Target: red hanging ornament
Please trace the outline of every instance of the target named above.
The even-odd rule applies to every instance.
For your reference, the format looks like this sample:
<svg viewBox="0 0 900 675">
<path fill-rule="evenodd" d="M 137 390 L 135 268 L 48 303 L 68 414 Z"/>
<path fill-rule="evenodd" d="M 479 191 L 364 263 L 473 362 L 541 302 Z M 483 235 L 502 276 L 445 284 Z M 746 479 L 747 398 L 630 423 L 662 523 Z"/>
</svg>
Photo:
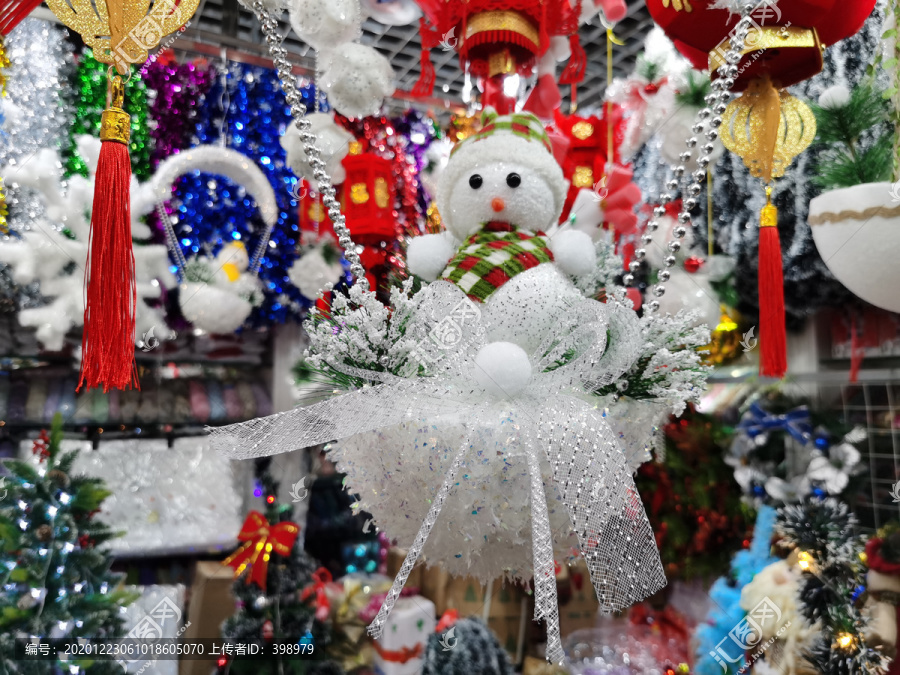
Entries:
<svg viewBox="0 0 900 675">
<path fill-rule="evenodd" d="M 32 450 L 33 455 L 39 455 L 39 463 L 41 463 L 50 457 L 49 444 L 50 439 L 46 430 L 41 430 L 37 439 L 34 440 Z"/>
<path fill-rule="evenodd" d="M 130 197 L 131 168 L 128 147 L 130 136 L 130 116 L 122 109 L 124 98 L 124 85 L 120 76 L 114 74 L 109 81 L 109 106 L 102 114 L 100 136 L 102 144 L 95 177 L 95 187 L 91 221 L 89 252 L 85 280 L 85 303 L 81 374 L 78 387 L 111 389 L 139 388 L 134 353 L 136 291 L 135 268 L 131 234 Z"/>
<path fill-rule="evenodd" d="M 312 576 L 312 583 L 302 590 L 300 594 L 301 601 L 306 602 L 312 598 L 316 607 L 315 614 L 315 618 L 321 621 L 325 621 L 329 616 L 331 607 L 329 598 L 326 592 L 327 585 L 333 583 L 333 578 L 329 570 L 321 566 Z"/>
<path fill-rule="evenodd" d="M 246 583 L 255 582 L 262 591 L 266 591 L 268 566 L 272 553 L 284 556 L 289 555 L 299 533 L 299 528 L 295 523 L 287 522 L 270 525 L 264 516 L 256 511 L 250 511 L 237 538 L 245 543 L 240 549 L 223 561 L 223 565 L 235 568 L 235 579 L 250 568 L 246 578 Z"/>
<path fill-rule="evenodd" d="M 266 641 L 272 641 L 274 638 L 274 626 L 272 621 L 267 619 L 263 624 L 261 628 L 261 637 Z"/>
<path fill-rule="evenodd" d="M 515 99 L 504 94 L 503 81 L 508 74 L 530 75 L 536 59 L 545 53 L 553 36 L 569 38 L 572 51 L 571 60 L 560 81 L 567 84 L 575 84 L 583 79 L 586 61 L 577 33 L 581 2 L 569 0 L 514 0 L 499 4 L 494 0 L 417 0 L 425 15 L 420 24 L 422 39 L 422 73 L 412 92 L 424 97 L 433 93 L 434 71 L 428 52 L 432 48 L 454 49 L 459 53 L 461 68 L 482 80 L 483 95 L 482 103 L 493 107 L 501 114 L 512 113 Z"/>
</svg>

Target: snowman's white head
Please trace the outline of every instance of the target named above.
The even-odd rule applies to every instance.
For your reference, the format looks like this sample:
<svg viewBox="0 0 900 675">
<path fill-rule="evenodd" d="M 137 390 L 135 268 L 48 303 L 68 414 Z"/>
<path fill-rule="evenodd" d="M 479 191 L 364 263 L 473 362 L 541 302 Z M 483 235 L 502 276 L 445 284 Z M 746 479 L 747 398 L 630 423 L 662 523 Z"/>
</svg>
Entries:
<svg viewBox="0 0 900 675">
<path fill-rule="evenodd" d="M 484 223 L 492 221 L 504 222 L 529 231 L 545 230 L 557 221 L 561 212 L 567 188 L 561 169 L 553 157 L 548 139 L 538 119 L 529 113 L 519 113 L 500 117 L 491 109 L 485 109 L 482 131 L 463 141 L 455 149 L 439 181 L 437 200 L 443 223 L 458 240 L 462 240 L 481 229 Z"/>
</svg>

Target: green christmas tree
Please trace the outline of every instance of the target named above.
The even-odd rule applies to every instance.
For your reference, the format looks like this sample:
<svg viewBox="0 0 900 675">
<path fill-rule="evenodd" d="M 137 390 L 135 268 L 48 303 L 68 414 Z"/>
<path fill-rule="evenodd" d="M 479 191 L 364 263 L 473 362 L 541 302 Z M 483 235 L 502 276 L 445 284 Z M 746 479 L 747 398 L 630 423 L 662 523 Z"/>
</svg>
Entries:
<svg viewBox="0 0 900 675">
<path fill-rule="evenodd" d="M 304 552 L 299 536 L 287 557 L 273 552 L 268 563 L 265 591 L 255 582 L 246 583 L 252 569 L 245 570 L 235 581 L 233 591 L 238 607 L 237 613 L 225 621 L 222 627 L 222 636 L 234 645 L 261 645 L 270 658 L 234 656 L 229 662 L 221 665 L 220 672 L 239 674 L 276 673 L 280 675 L 343 675 L 344 670 L 328 657 L 326 650 L 332 640 L 329 625 L 316 618 L 317 600 L 315 592 L 304 594 L 303 590 L 312 588 L 317 564 Z M 256 477 L 267 505 L 265 518 L 272 526 L 290 521 L 291 507 L 277 501 L 278 485 L 270 472 L 271 458 L 257 460 Z M 273 655 L 272 645 L 277 642 L 285 642 L 307 647 L 292 654 Z"/>
<path fill-rule="evenodd" d="M 93 516 L 110 493 L 101 480 L 70 474 L 78 452 L 61 453 L 62 415 L 56 414 L 49 434 L 43 431 L 33 447 L 40 460 L 38 467 L 20 460 L 6 460 L 0 503 L 0 674 L 40 675 L 60 672 L 96 675 L 121 672 L 121 667 L 113 660 L 62 662 L 50 660 L 14 660 L 15 638 L 115 638 L 124 636 L 124 620 L 121 610 L 136 598 L 119 586 L 122 576 L 110 572 L 111 556 L 100 546 L 117 535 Z"/>
<path fill-rule="evenodd" d="M 889 123 L 890 107 L 883 94 L 870 82 L 865 81 L 851 90 L 841 85 L 832 86 L 820 96 L 818 104 L 812 106 L 817 125 L 817 143 L 825 148 L 818 160 L 818 170 L 814 182 L 824 189 L 835 189 L 890 180 L 892 172 L 894 138 Z"/>
</svg>

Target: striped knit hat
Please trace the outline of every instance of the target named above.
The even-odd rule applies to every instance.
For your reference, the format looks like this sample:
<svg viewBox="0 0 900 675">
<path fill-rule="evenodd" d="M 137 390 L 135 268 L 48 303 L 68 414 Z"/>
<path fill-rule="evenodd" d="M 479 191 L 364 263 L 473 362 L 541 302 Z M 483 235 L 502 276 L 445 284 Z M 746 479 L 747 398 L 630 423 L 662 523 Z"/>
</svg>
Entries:
<svg viewBox="0 0 900 675">
<path fill-rule="evenodd" d="M 484 166 L 498 162 L 510 162 L 531 168 L 545 180 L 554 195 L 554 205 L 556 209 L 555 223 L 561 213 L 568 187 L 561 169 L 553 156 L 550 141 L 540 121 L 532 113 L 523 112 L 500 116 L 490 107 L 484 110 L 482 117 L 482 129 L 454 147 L 447 165 L 439 178 L 437 199 L 438 209 L 445 221 L 453 215 L 450 206 L 453 199 L 452 191 L 462 176 Z"/>
</svg>

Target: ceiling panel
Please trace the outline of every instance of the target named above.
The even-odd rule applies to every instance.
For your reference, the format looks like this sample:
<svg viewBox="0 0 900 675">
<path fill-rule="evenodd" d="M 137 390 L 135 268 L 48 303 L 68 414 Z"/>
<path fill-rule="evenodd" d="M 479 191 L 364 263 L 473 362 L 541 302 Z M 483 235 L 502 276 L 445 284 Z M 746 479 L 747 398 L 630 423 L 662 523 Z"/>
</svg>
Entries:
<svg viewBox="0 0 900 675">
<path fill-rule="evenodd" d="M 265 44 L 254 16 L 234 0 L 203 0 L 191 26 L 185 31 L 179 43 L 187 40 L 236 48 L 253 55 L 266 56 Z M 387 26 L 367 18 L 363 24 L 362 43 L 373 46 L 389 59 L 395 69 L 397 89 L 409 92 L 420 75 L 421 47 L 417 24 L 409 26 Z M 586 111 L 600 107 L 606 86 L 606 30 L 595 17 L 592 23 L 581 26 L 580 35 L 587 57 L 585 81 L 578 87 L 579 110 Z M 637 55 L 641 50 L 645 35 L 653 25 L 643 0 L 629 0 L 628 16 L 616 26 L 616 34 L 626 46 L 614 46 L 614 75 L 621 76 L 630 73 Z M 435 49 L 430 54 L 436 73 L 434 97 L 450 106 L 461 106 L 465 78 L 456 54 Z M 298 39 L 284 16 L 281 22 L 282 34 L 286 36 L 285 45 L 293 63 L 309 73 L 315 73 L 315 51 Z M 563 87 L 564 105 L 568 110 L 569 87 Z M 394 101 L 390 107 L 406 107 L 406 101 Z"/>
</svg>

